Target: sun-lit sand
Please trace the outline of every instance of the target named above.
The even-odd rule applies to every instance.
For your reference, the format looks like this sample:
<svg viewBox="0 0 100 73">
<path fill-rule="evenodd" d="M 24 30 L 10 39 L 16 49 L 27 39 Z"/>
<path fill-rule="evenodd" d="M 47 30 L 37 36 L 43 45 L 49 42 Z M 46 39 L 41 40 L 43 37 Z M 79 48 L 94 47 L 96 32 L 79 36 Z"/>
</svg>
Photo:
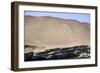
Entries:
<svg viewBox="0 0 100 73">
<path fill-rule="evenodd" d="M 30 16 L 25 16 L 25 30 L 24 28 L 25 32 L 25 45 L 29 45 L 36 46 L 38 47 L 33 51 L 39 52 L 37 51 L 44 51 L 42 50 L 48 49 L 60 47 L 68 47 L 80 45 L 90 45 L 90 26 L 89 24 L 84 22 L 80 22 L 76 20 L 68 19 L 63 19 L 54 17 L 44 16 L 40 17 Z M 38 48 L 39 47 L 41 48 Z"/>
</svg>

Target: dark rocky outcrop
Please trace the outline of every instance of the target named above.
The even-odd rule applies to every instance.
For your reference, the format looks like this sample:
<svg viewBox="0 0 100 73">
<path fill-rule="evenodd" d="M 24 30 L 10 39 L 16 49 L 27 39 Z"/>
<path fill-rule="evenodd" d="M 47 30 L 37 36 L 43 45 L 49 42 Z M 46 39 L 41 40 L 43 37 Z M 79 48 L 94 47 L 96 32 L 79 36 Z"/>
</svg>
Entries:
<svg viewBox="0 0 100 73">
<path fill-rule="evenodd" d="M 45 50 L 44 52 L 36 53 L 34 56 L 34 52 L 25 53 L 25 61 L 35 61 L 39 60 L 37 61 L 44 60 L 51 60 L 64 59 L 77 59 L 86 58 L 90 58 L 90 47 L 87 45 L 80 45 L 82 46 L 77 46 L 65 48 L 57 48 Z"/>
</svg>

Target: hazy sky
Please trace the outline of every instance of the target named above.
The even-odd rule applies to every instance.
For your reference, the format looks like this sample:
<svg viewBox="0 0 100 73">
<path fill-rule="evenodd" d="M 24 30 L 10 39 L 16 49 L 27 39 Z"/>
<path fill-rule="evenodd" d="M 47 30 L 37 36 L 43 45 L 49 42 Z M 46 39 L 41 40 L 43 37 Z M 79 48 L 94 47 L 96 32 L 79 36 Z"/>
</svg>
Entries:
<svg viewBox="0 0 100 73">
<path fill-rule="evenodd" d="M 60 18 L 69 19 L 73 19 L 77 20 L 81 22 L 85 22 L 90 23 L 90 14 L 80 13 L 74 13 L 60 12 L 46 12 L 40 11 L 42 12 L 38 11 L 25 11 L 24 14 L 26 16 L 51 16 Z"/>
</svg>

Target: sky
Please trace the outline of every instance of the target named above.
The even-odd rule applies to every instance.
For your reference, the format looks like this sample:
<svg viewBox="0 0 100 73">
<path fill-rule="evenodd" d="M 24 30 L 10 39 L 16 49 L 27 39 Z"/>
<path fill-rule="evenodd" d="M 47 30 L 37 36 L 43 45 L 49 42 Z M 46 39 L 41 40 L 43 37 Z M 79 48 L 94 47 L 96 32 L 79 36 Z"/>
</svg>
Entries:
<svg viewBox="0 0 100 73">
<path fill-rule="evenodd" d="M 24 15 L 27 16 L 49 16 L 61 18 L 66 19 L 72 19 L 77 20 L 81 22 L 85 22 L 90 23 L 90 14 L 82 13 L 74 13 L 60 12 L 52 12 L 38 11 L 24 11 Z"/>
</svg>

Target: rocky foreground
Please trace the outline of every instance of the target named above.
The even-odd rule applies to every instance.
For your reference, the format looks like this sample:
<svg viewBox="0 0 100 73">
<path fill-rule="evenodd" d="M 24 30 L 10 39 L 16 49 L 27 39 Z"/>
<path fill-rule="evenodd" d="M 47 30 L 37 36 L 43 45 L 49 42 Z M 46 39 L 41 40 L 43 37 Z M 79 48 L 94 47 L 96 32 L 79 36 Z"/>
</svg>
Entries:
<svg viewBox="0 0 100 73">
<path fill-rule="evenodd" d="M 79 45 L 81 46 L 77 46 L 65 48 L 58 48 L 48 49 L 44 51 L 36 53 L 32 51 L 33 52 L 29 51 L 31 52 L 26 52 L 24 55 L 24 61 L 34 61 L 47 60 L 55 60 L 60 59 L 58 60 L 65 59 L 79 59 L 83 58 L 81 59 L 90 58 L 90 46 L 86 45 Z M 31 45 L 30 47 L 32 47 Z"/>
</svg>

